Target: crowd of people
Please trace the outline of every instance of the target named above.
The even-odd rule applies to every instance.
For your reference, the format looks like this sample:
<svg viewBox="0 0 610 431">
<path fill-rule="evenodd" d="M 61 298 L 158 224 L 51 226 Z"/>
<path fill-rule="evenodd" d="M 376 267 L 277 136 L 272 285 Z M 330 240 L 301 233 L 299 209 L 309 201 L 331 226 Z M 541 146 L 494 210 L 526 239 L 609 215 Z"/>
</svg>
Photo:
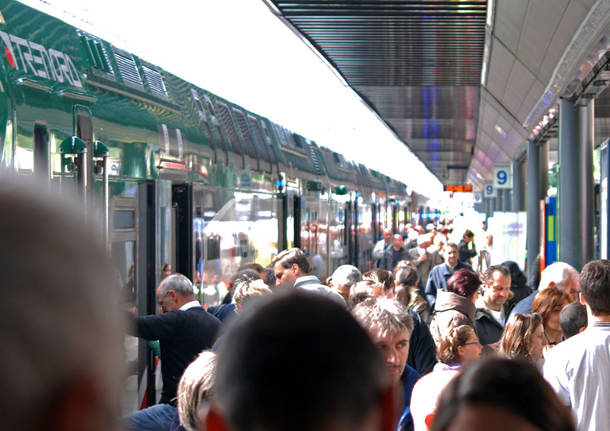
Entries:
<svg viewBox="0 0 610 431">
<path fill-rule="evenodd" d="M 561 261 L 547 267 L 530 284 L 515 262 L 495 264 L 474 247 L 472 231 L 466 231 L 458 244 L 449 240 L 450 226 L 408 226 L 402 237 L 386 230 L 374 250 L 375 268 L 364 272 L 350 264 L 341 266 L 325 281 L 313 275 L 308 257 L 298 248 L 281 251 L 267 269 L 255 263 L 242 266 L 232 278 L 228 295 L 223 303 L 205 310 L 197 299 L 192 282 L 182 274 L 166 274 L 156 291 L 161 313 L 145 316 L 125 310 L 122 316 L 106 254 L 98 239 L 78 217 L 67 217 L 63 208 L 72 204 L 52 202 L 19 184 L 0 188 L 0 203 L 12 211 L 0 213 L 5 302 L 0 331 L 9 348 L 0 356 L 2 380 L 7 384 L 4 423 L 8 429 L 275 431 L 461 430 L 504 429 L 543 430 L 607 430 L 610 419 L 610 260 L 589 261 L 580 272 Z M 163 388 L 160 403 L 121 418 L 119 412 L 122 371 L 122 336 L 125 332 L 159 343 Z"/>
</svg>

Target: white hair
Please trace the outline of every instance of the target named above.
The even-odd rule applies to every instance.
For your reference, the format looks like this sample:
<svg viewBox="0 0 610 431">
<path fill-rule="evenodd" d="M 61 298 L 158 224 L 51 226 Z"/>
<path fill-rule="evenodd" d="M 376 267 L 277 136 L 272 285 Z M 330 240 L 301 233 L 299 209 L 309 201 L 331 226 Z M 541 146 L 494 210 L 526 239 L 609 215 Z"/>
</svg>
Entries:
<svg viewBox="0 0 610 431">
<path fill-rule="evenodd" d="M 338 267 L 333 273 L 331 277 L 332 282 L 334 286 L 341 286 L 350 287 L 362 279 L 362 275 L 360 271 L 355 266 L 346 264 Z"/>
<path fill-rule="evenodd" d="M 236 306 L 243 307 L 245 303 L 256 297 L 271 294 L 272 291 L 267 284 L 266 285 L 262 279 L 247 279 L 236 284 L 234 289 L 232 301 Z"/>
<path fill-rule="evenodd" d="M 199 409 L 203 402 L 209 399 L 215 379 L 216 369 L 216 354 L 211 351 L 203 351 L 199 355 L 185 370 L 178 384 L 177 397 L 177 408 L 181 425 L 188 431 L 196 431 L 198 426 L 197 414 Z"/>
<path fill-rule="evenodd" d="M 0 380 L 3 385 L 3 429 L 38 430 L 55 402 L 81 378 L 90 379 L 100 396 L 96 427 L 115 430 L 123 379 L 122 322 L 118 299 L 118 286 L 99 236 L 92 235 L 94 223 L 84 224 L 83 207 L 74 204 L 57 196 L 43 195 L 39 190 L 49 190 L 46 184 L 30 184 L 28 179 L 0 178 L 0 265 L 2 301 L 0 316 L 0 337 L 4 349 L 0 357 Z"/>
<path fill-rule="evenodd" d="M 552 282 L 560 288 L 564 286 L 568 282 L 572 280 L 578 281 L 579 273 L 574 267 L 564 262 L 555 262 L 544 269 L 541 274 L 539 289 L 541 291 L 547 288 Z"/>
</svg>

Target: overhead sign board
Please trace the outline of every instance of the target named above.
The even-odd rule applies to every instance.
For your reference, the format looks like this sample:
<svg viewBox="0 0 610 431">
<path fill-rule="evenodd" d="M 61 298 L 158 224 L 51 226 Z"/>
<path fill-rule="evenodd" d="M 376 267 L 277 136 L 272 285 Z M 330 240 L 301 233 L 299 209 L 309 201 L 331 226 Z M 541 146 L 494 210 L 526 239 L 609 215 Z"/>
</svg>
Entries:
<svg viewBox="0 0 610 431">
<path fill-rule="evenodd" d="M 453 192 L 472 192 L 472 185 L 445 185 L 444 187 L 444 191 Z"/>
<path fill-rule="evenodd" d="M 494 164 L 493 177 L 493 185 L 495 189 L 512 189 L 512 180 L 511 163 L 503 163 L 501 164 Z"/>
<path fill-rule="evenodd" d="M 488 182 L 484 184 L 483 193 L 483 197 L 488 198 L 493 198 L 497 197 L 497 192 L 492 182 Z"/>
</svg>

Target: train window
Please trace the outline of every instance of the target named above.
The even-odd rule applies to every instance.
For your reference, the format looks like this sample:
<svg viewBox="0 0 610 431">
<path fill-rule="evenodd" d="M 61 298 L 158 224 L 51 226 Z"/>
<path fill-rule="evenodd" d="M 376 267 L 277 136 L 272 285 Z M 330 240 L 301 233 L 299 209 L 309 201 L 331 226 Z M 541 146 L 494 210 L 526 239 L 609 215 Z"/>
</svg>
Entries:
<svg viewBox="0 0 610 431">
<path fill-rule="evenodd" d="M 248 128 L 245 116 L 242 112 L 234 108 L 233 112 L 236 116 L 238 128 L 243 139 L 246 144 L 247 148 L 248 155 L 254 159 L 258 159 L 258 155 L 255 147 L 252 141 L 252 136 Z"/>
<path fill-rule="evenodd" d="M 296 143 L 295 136 L 293 133 L 286 129 L 282 127 L 283 130 L 287 140 L 289 144 L 289 146 L 291 146 L 294 148 L 302 148 L 302 145 L 299 145 Z"/>
<path fill-rule="evenodd" d="M 207 260 L 215 260 L 220 258 L 220 253 L 221 249 L 220 244 L 220 235 L 211 235 L 207 237 Z"/>
<path fill-rule="evenodd" d="M 47 127 L 44 125 L 36 124 L 34 127 L 34 173 L 42 178 L 48 178 L 49 174 L 49 166 L 50 162 L 49 151 L 49 137 Z"/>
<path fill-rule="evenodd" d="M 133 56 L 129 53 L 120 49 L 113 47 L 114 56 L 117 64 L 120 75 L 124 83 L 137 86 L 138 87 L 143 87 L 143 83 Z"/>
<path fill-rule="evenodd" d="M 113 226 L 115 230 L 128 229 L 135 229 L 135 210 L 115 210 L 113 213 Z"/>
<path fill-rule="evenodd" d="M 211 126 L 210 124 L 210 129 L 213 129 L 218 137 L 221 146 L 224 153 L 224 157 L 225 165 L 229 164 L 228 149 L 224 137 L 220 129 L 215 110 L 213 105 L 209 97 L 204 94 L 204 98 L 205 106 L 210 116 Z"/>
<path fill-rule="evenodd" d="M 77 136 L 86 142 L 91 143 L 93 140 L 93 132 L 91 118 L 85 115 L 81 114 L 77 114 Z"/>
<path fill-rule="evenodd" d="M 239 141 L 237 133 L 235 130 L 231 116 L 228 107 L 224 104 L 216 101 L 216 106 L 219 112 L 220 120 L 229 138 L 230 143 L 234 152 L 238 154 L 243 156 L 243 152 Z"/>
<path fill-rule="evenodd" d="M 260 150 L 261 158 L 267 162 L 265 170 L 270 173 L 272 172 L 272 159 L 270 154 L 270 150 L 265 139 L 262 134 L 257 121 L 255 117 L 248 115 L 248 121 L 250 128 L 253 132 L 253 136 L 257 146 Z"/>
<path fill-rule="evenodd" d="M 304 143 L 305 141 L 303 137 L 299 135 L 294 134 L 290 134 L 294 137 L 294 141 L 297 147 L 303 149 L 305 145 Z"/>
<path fill-rule="evenodd" d="M 192 98 L 198 113 L 198 116 L 201 121 L 203 131 L 208 143 L 212 150 L 213 154 L 213 162 L 217 162 L 217 155 L 216 146 L 214 141 L 206 114 L 202 103 L 198 94 L 195 89 L 191 88 L 191 94 Z"/>
<path fill-rule="evenodd" d="M 149 88 L 152 93 L 163 98 L 167 98 L 168 94 L 163 80 L 161 74 L 157 71 L 155 67 L 146 63 L 141 60 L 141 65 L 143 73 Z"/>
</svg>

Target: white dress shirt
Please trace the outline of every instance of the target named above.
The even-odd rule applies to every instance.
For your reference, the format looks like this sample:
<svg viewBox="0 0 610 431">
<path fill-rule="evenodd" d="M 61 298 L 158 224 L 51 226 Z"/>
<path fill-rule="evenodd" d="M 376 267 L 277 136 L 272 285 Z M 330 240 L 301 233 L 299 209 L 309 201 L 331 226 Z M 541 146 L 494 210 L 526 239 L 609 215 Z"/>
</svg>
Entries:
<svg viewBox="0 0 610 431">
<path fill-rule="evenodd" d="M 610 429 L 610 323 L 595 321 L 584 331 L 559 344 L 549 351 L 543 367 L 544 376 L 564 403 L 571 407 L 579 431 L 592 430 L 605 430 Z"/>
</svg>

